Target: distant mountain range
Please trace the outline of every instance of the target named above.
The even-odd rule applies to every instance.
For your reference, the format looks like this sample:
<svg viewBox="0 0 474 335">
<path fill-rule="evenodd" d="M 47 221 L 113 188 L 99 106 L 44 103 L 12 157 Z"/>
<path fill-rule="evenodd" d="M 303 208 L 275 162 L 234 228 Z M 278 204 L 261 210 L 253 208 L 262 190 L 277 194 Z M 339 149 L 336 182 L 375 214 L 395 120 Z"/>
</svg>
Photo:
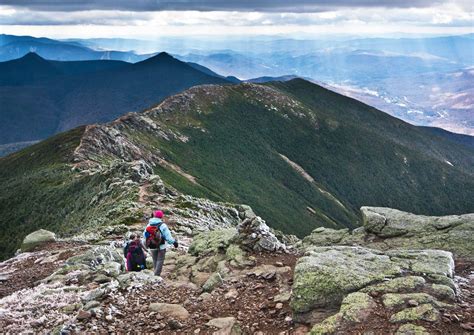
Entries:
<svg viewBox="0 0 474 335">
<path fill-rule="evenodd" d="M 81 60 L 120 60 L 130 62 L 137 62 L 148 58 L 154 54 L 139 55 L 131 51 L 98 50 L 87 47 L 77 42 L 70 41 L 68 42 L 55 40 L 47 38 L 37 38 L 29 36 L 17 36 L 0 34 L 0 61 L 5 61 L 20 58 L 31 52 L 36 53 L 42 57 L 51 60 L 68 61 L 72 60 L 76 61 Z"/>
<path fill-rule="evenodd" d="M 247 203 L 272 226 L 288 233 L 304 236 L 317 227 L 357 227 L 361 221 L 359 209 L 362 205 L 388 206 L 416 213 L 438 215 L 474 212 L 474 147 L 461 143 L 465 138 L 453 139 L 450 133 L 411 125 L 353 99 L 343 96 L 301 79 L 263 84 L 238 84 L 200 85 L 173 96 L 140 113 L 130 113 L 110 123 L 76 128 L 0 159 L 0 239 L 3 243 L 0 257 L 13 253 L 18 241 L 11 238 L 19 228 L 27 232 L 42 228 L 69 234 L 78 234 L 85 225 L 136 222 L 144 214 L 127 211 L 137 203 L 140 192 L 137 182 L 144 175 L 157 174 L 167 184 L 184 193 L 226 202 Z M 164 53 L 138 66 L 151 70 L 158 63 L 171 63 L 181 69 L 184 65 Z M 183 198 L 181 206 L 191 211 L 201 211 Z M 102 105 L 103 96 L 97 96 L 97 103 Z"/>
<path fill-rule="evenodd" d="M 56 133 L 84 124 L 109 121 L 129 112 L 142 110 L 162 99 L 192 86 L 213 83 L 217 84 L 230 83 L 227 79 L 213 74 L 210 70 L 205 71 L 180 61 L 165 53 L 161 53 L 144 61 L 133 64 L 120 61 L 78 61 L 64 62 L 47 60 L 34 53 L 30 53 L 19 59 L 0 63 L 0 105 L 2 106 L 0 116 L 0 144 L 22 142 L 43 139 Z"/>
<path fill-rule="evenodd" d="M 141 104 L 138 95 L 125 102 L 127 94 L 111 94 L 109 90 L 127 92 L 130 88 L 114 79 L 112 87 L 108 88 L 109 75 L 127 81 L 127 63 L 112 60 L 126 60 L 130 62 L 140 62 L 156 54 L 156 49 L 172 51 L 176 58 L 199 72 L 228 82 L 237 83 L 243 78 L 250 82 L 265 82 L 271 80 L 286 80 L 298 77 L 307 78 L 332 90 L 355 98 L 413 124 L 443 128 L 457 133 L 474 134 L 474 70 L 474 36 L 468 35 L 432 38 L 319 40 L 267 39 L 251 39 L 244 41 L 235 39 L 206 41 L 166 38 L 153 41 L 118 39 L 57 40 L 24 36 L 0 35 L 0 60 L 18 58 L 33 50 L 39 55 L 49 60 L 68 60 L 76 63 L 36 64 L 31 67 L 24 61 L 0 66 L 0 98 L 5 107 L 1 117 L 12 120 L 14 127 L 4 126 L 6 135 L 0 135 L 0 145 L 9 143 L 7 151 L 18 147 L 18 143 L 41 139 L 53 133 L 84 122 L 106 121 L 122 113 L 148 107 L 147 103 L 177 92 L 177 90 L 163 88 L 162 95 L 150 94 L 154 99 L 145 99 Z M 116 113 L 111 112 L 112 105 L 100 106 L 101 113 L 97 114 L 98 103 L 88 104 L 88 97 L 101 94 L 103 88 L 106 100 L 114 100 L 119 106 Z M 15 136 L 19 133 L 18 122 L 23 123 L 29 118 L 22 118 L 24 113 L 42 129 L 30 134 Z M 80 108 L 72 92 L 87 91 L 84 103 L 84 110 Z M 93 62 L 75 62 L 79 60 L 93 60 L 112 59 Z M 48 120 L 46 130 L 39 118 Z M 136 84 L 130 92 L 138 91 L 141 84 Z M 69 114 L 65 121 L 59 114 Z M 22 113 L 11 118 L 20 108 Z M 139 54 L 131 49 L 139 50 L 144 54 Z M 32 105 L 30 96 L 37 102 Z M 135 80 L 139 80 L 140 75 L 136 73 Z M 182 88 L 190 87 L 184 83 Z M 124 75 L 118 75 L 123 69 Z M 90 116 L 96 112 L 96 118 Z M 82 115 L 73 116 L 74 112 Z"/>
</svg>

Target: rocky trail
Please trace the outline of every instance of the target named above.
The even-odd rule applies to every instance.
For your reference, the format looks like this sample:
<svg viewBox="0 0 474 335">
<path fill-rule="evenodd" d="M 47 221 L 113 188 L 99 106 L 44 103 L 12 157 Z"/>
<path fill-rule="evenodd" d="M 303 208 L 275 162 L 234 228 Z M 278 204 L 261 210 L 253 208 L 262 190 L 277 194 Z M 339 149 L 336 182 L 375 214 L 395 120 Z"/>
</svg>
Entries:
<svg viewBox="0 0 474 335">
<path fill-rule="evenodd" d="M 353 231 L 319 228 L 303 240 L 273 230 L 247 206 L 215 203 L 161 190 L 161 197 L 153 193 L 154 186 L 148 184 L 140 190 L 142 206 L 150 207 L 160 204 L 165 209 L 169 226 L 180 242 L 180 247 L 168 249 L 162 278 L 154 276 L 150 269 L 138 272 L 123 272 L 122 243 L 131 232 L 140 233 L 146 221 L 136 221 L 128 225 L 104 226 L 70 238 L 59 238 L 50 232 L 41 230 L 26 236 L 21 253 L 0 264 L 0 326 L 5 333 L 71 334 L 92 333 L 225 334 L 443 334 L 470 334 L 474 328 L 474 262 L 471 243 L 474 221 L 471 215 L 438 218 L 417 216 L 388 209 L 363 208 L 364 226 Z"/>
</svg>

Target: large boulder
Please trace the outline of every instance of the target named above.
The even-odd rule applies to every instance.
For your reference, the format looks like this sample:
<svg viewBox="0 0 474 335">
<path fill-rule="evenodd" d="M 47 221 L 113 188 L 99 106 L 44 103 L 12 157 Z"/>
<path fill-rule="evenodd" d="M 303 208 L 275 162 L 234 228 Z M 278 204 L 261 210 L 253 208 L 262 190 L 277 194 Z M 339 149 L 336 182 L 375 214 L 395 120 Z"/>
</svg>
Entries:
<svg viewBox="0 0 474 335">
<path fill-rule="evenodd" d="M 417 215 L 390 208 L 376 207 L 362 207 L 361 210 L 363 221 L 363 225 L 368 232 L 383 238 L 400 236 L 409 234 L 412 235 L 434 233 L 441 231 L 448 230 L 464 225 L 469 226 L 470 230 L 474 230 L 474 214 L 442 216 L 431 216 Z"/>
<path fill-rule="evenodd" d="M 398 264 L 391 261 L 390 257 L 378 251 L 357 247 L 335 246 L 337 247 L 318 247 L 309 249 L 303 257 L 298 260 L 295 270 L 292 301 L 291 306 L 296 313 L 304 313 L 319 307 L 337 307 L 348 293 L 356 291 L 376 282 L 400 275 L 402 270 Z"/>
<path fill-rule="evenodd" d="M 41 229 L 31 233 L 25 237 L 21 246 L 21 250 L 24 251 L 29 251 L 40 245 L 56 241 L 56 237 L 54 233 L 43 229 Z"/>
<path fill-rule="evenodd" d="M 358 245 L 380 250 L 403 249 L 440 249 L 452 252 L 457 256 L 474 260 L 474 244 L 471 239 L 474 234 L 474 214 L 442 216 L 426 216 L 413 214 L 389 208 L 373 207 L 362 207 L 363 226 L 350 232 L 346 229 L 337 230 L 325 228 L 317 228 L 303 240 L 303 246 Z"/>
<path fill-rule="evenodd" d="M 237 234 L 237 230 L 234 228 L 228 228 L 224 229 L 218 229 L 201 233 L 195 236 L 189 248 L 189 253 L 194 256 L 203 256 L 211 254 L 221 253 L 225 253 L 225 252 L 231 241 Z"/>
<path fill-rule="evenodd" d="M 355 246 L 334 246 L 332 247 L 310 247 L 299 260 L 295 268 L 291 305 L 296 320 L 313 323 L 317 323 L 312 333 L 331 333 L 330 329 L 339 329 L 353 322 L 363 322 L 374 309 L 386 309 L 393 316 L 393 320 L 409 319 L 406 314 L 411 315 L 419 310 L 404 310 L 409 307 L 409 301 L 432 306 L 434 310 L 450 308 L 454 293 L 449 284 L 454 274 L 454 264 L 451 252 L 436 250 L 395 250 L 386 252 Z M 323 321 L 319 319 L 321 310 L 328 310 L 340 308 L 339 313 Z M 378 307 L 370 297 L 381 296 L 383 301 Z M 429 310 L 430 317 L 437 312 Z M 424 316 L 424 308 L 419 314 Z M 417 292 L 428 292 L 421 295 Z"/>
</svg>

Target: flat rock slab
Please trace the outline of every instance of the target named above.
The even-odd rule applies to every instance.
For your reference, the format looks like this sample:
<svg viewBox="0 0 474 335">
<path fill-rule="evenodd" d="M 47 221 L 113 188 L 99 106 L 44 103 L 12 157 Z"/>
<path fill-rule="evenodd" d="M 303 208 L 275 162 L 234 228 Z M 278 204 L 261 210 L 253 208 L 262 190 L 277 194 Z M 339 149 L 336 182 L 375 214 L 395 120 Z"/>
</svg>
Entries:
<svg viewBox="0 0 474 335">
<path fill-rule="evenodd" d="M 347 229 L 336 230 L 322 227 L 315 229 L 311 234 L 304 238 L 303 243 L 306 247 L 313 246 L 322 246 L 343 245 L 352 246 L 357 245 L 379 250 L 434 249 L 449 251 L 459 257 L 474 260 L 474 244 L 471 239 L 474 234 L 474 214 L 453 215 L 445 216 L 430 216 L 418 215 L 389 208 L 375 207 L 362 207 L 361 212 L 363 219 L 363 226 L 356 229 L 351 232 Z"/>
</svg>

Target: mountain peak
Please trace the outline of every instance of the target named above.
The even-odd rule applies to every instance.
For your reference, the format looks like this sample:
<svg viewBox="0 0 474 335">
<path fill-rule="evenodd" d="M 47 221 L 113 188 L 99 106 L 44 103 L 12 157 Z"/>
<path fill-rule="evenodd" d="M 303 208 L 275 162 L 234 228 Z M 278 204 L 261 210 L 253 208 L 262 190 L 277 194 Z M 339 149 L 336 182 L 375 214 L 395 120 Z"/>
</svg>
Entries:
<svg viewBox="0 0 474 335">
<path fill-rule="evenodd" d="M 137 65 L 140 64 L 147 64 L 168 63 L 184 63 L 173 57 L 173 56 L 166 52 L 161 52 L 143 61 L 136 63 Z"/>
<path fill-rule="evenodd" d="M 22 57 L 17 60 L 19 60 L 39 61 L 44 62 L 42 61 L 46 61 L 47 60 L 41 57 L 41 56 L 34 52 L 29 52 Z"/>
</svg>

